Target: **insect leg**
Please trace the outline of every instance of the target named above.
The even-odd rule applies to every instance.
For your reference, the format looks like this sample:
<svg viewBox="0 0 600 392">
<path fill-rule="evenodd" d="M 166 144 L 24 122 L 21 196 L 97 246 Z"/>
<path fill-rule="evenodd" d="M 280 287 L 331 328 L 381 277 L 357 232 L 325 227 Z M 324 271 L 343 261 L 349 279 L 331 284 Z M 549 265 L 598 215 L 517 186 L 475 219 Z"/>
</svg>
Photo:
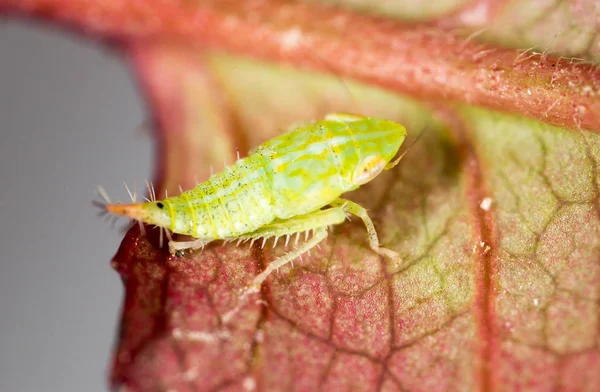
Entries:
<svg viewBox="0 0 600 392">
<path fill-rule="evenodd" d="M 345 219 L 345 214 L 342 208 L 330 208 L 323 210 L 319 210 L 306 214 L 296 216 L 282 220 L 277 220 L 269 224 L 265 225 L 254 231 L 239 237 L 245 239 L 256 239 L 266 237 L 272 237 L 296 234 L 315 229 L 319 227 L 342 223 Z"/>
<path fill-rule="evenodd" d="M 222 319 L 224 323 L 228 323 L 232 318 L 242 307 L 250 295 L 259 292 L 261 286 L 271 273 L 287 264 L 319 244 L 323 240 L 327 237 L 327 229 L 329 225 L 341 223 L 345 220 L 345 213 L 343 209 L 339 208 L 331 208 L 326 210 L 319 210 L 311 213 L 282 220 L 266 225 L 255 231 L 245 236 L 245 238 L 252 238 L 290 235 L 295 234 L 299 234 L 303 231 L 310 230 L 314 230 L 312 237 L 291 252 L 274 260 L 258 275 L 253 280 L 251 284 L 240 294 L 238 306 L 222 315 Z"/>
<path fill-rule="evenodd" d="M 324 210 L 320 210 L 310 213 L 275 222 L 264 226 L 247 236 L 252 238 L 261 237 L 267 237 L 288 235 L 310 230 L 314 230 L 312 237 L 291 252 L 278 258 L 272 262 L 254 279 L 250 290 L 258 290 L 270 273 L 292 261 L 314 247 L 327 237 L 327 227 L 334 224 L 342 223 L 345 219 L 345 214 L 343 209 L 339 208 L 332 208 Z"/>
<path fill-rule="evenodd" d="M 265 270 L 255 277 L 252 283 L 252 288 L 257 290 L 271 273 L 297 258 L 311 249 L 327 237 L 327 227 L 323 225 L 322 227 L 316 228 L 312 237 L 297 248 L 283 256 L 275 260 L 268 265 Z"/>
<path fill-rule="evenodd" d="M 366 209 L 358 204 L 348 200 L 339 198 L 330 203 L 330 205 L 336 207 L 340 207 L 352 214 L 361 218 L 367 230 L 369 240 L 369 244 L 372 250 L 381 255 L 386 256 L 396 261 L 400 261 L 400 257 L 398 253 L 389 249 L 379 246 L 378 236 L 372 221 L 368 214 Z"/>
<path fill-rule="evenodd" d="M 175 254 L 182 250 L 190 249 L 195 250 L 203 247 L 213 240 L 207 239 L 197 239 L 190 241 L 169 241 L 169 250 L 171 254 Z"/>
</svg>

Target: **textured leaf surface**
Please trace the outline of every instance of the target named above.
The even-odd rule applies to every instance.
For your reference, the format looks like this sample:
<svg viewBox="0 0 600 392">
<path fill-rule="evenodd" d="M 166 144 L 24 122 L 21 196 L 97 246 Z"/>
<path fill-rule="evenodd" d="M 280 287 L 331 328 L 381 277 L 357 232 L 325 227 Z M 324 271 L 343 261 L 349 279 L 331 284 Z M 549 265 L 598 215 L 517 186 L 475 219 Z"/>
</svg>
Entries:
<svg viewBox="0 0 600 392">
<path fill-rule="evenodd" d="M 30 12 L 65 21 L 98 35 L 122 39 L 154 112 L 159 146 L 157 179 L 170 194 L 208 176 L 211 164 L 218 169 L 244 151 L 281 132 L 292 122 L 311 120 L 336 110 L 355 111 L 402 122 L 410 132 L 406 146 L 425 132 L 397 168 L 348 196 L 368 208 L 385 246 L 401 252 L 404 263 L 394 264 L 368 250 L 365 230 L 357 219 L 334 228 L 321 248 L 270 277 L 262 292 L 240 302 L 239 292 L 266 264 L 285 251 L 285 246 L 213 246 L 184 258 L 171 257 L 159 246 L 155 230 L 144 236 L 135 227 L 127 234 L 112 264 L 123 277 L 126 292 L 122 323 L 111 382 L 131 390 L 255 390 L 342 391 L 473 390 L 592 391 L 600 389 L 600 218 L 598 165 L 600 160 L 598 79 L 596 67 L 492 47 L 448 35 L 331 10 L 313 4 L 265 2 L 180 3 L 174 2 L 73 3 L 46 0 L 27 2 Z M 490 28 L 482 33 L 488 40 L 526 47 L 534 45 L 560 53 L 595 59 L 594 44 L 549 47 L 542 19 L 509 1 L 503 7 L 483 1 L 461 6 L 455 2 L 437 2 L 437 11 L 402 14 L 410 18 L 444 15 L 430 24 L 468 29 L 487 23 Z M 203 50 L 201 45 L 347 74 L 384 87 L 385 91 L 310 72 Z M 586 15 L 579 35 L 561 25 L 555 32 L 596 42 Z M 579 6 L 558 6 L 547 15 L 578 14 L 588 5 L 578 1 Z M 522 28 L 524 39 L 497 27 L 509 21 Z M 347 22 L 365 35 L 343 33 Z"/>
<path fill-rule="evenodd" d="M 597 192 L 598 137 L 594 134 L 557 128 L 524 118 L 466 106 L 431 105 L 427 107 L 407 99 L 333 79 L 276 68 L 245 60 L 214 54 L 204 63 L 232 104 L 248 146 L 258 144 L 298 118 L 316 118 L 330 110 L 360 107 L 363 111 L 405 123 L 414 133 L 426 132 L 397 169 L 350 196 L 370 209 L 385 245 L 403 253 L 405 263 L 395 266 L 368 251 L 364 228 L 357 222 L 338 226 L 321 249 L 272 277 L 260 296 L 251 297 L 230 320 L 222 317 L 239 306 L 239 292 L 250 279 L 284 247 L 212 247 L 187 259 L 170 258 L 132 230 L 115 260 L 130 288 L 124 322 L 124 333 L 115 378 L 138 387 L 165 385 L 181 389 L 240 389 L 255 386 L 265 390 L 438 390 L 513 389 L 548 390 L 561 386 L 574 390 L 593 390 L 598 384 L 599 226 Z M 141 337 L 139 323 L 145 325 L 150 337 Z M 156 275 L 149 284 L 149 271 Z M 350 90 L 355 98 L 345 98 Z"/>
</svg>

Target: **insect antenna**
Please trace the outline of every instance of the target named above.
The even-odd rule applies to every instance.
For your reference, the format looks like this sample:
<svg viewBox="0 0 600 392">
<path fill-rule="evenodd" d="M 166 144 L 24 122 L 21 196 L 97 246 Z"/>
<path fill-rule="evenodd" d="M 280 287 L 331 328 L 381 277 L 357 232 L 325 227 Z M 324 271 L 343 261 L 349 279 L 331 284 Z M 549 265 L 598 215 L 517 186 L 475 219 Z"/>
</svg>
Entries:
<svg viewBox="0 0 600 392">
<path fill-rule="evenodd" d="M 387 164 L 384 168 L 384 170 L 389 170 L 395 167 L 402 159 L 412 148 L 419 140 L 423 135 L 430 127 L 428 126 L 424 128 L 424 130 L 420 132 L 415 140 L 408 146 L 406 150 L 401 153 L 395 160 Z"/>
</svg>

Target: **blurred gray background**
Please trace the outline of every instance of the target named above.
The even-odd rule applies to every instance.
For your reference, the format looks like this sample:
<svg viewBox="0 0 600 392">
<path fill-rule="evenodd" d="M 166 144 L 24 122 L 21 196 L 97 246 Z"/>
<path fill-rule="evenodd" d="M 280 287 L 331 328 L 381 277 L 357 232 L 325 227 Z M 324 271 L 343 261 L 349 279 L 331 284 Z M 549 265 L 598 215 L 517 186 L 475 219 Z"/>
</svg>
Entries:
<svg viewBox="0 0 600 392">
<path fill-rule="evenodd" d="M 20 21 L 1 21 L 0 26 L 0 117 L 1 121 L 0 161 L 0 391 L 105 391 L 109 361 L 120 311 L 123 292 L 119 276 L 109 265 L 123 235 L 98 218 L 90 202 L 94 198 L 96 185 L 102 184 L 111 196 L 127 201 L 123 181 L 139 183 L 151 176 L 152 140 L 134 129 L 144 120 L 145 109 L 130 71 L 117 55 L 94 43 L 46 26 Z"/>
</svg>

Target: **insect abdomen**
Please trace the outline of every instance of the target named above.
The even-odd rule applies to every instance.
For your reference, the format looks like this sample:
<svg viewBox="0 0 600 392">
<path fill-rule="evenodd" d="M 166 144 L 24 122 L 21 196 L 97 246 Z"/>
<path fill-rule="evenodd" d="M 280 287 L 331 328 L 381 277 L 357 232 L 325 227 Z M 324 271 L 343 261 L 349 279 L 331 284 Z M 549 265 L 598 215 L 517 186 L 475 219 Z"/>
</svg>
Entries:
<svg viewBox="0 0 600 392">
<path fill-rule="evenodd" d="M 271 179 L 268 172 L 264 169 L 265 163 L 261 155 L 253 155 L 238 161 L 194 188 L 168 200 L 168 205 L 172 217 L 171 224 L 171 230 L 176 233 L 190 235 L 196 238 L 219 239 L 236 237 L 254 230 L 274 220 L 273 207 L 273 201 L 271 195 Z"/>
</svg>

